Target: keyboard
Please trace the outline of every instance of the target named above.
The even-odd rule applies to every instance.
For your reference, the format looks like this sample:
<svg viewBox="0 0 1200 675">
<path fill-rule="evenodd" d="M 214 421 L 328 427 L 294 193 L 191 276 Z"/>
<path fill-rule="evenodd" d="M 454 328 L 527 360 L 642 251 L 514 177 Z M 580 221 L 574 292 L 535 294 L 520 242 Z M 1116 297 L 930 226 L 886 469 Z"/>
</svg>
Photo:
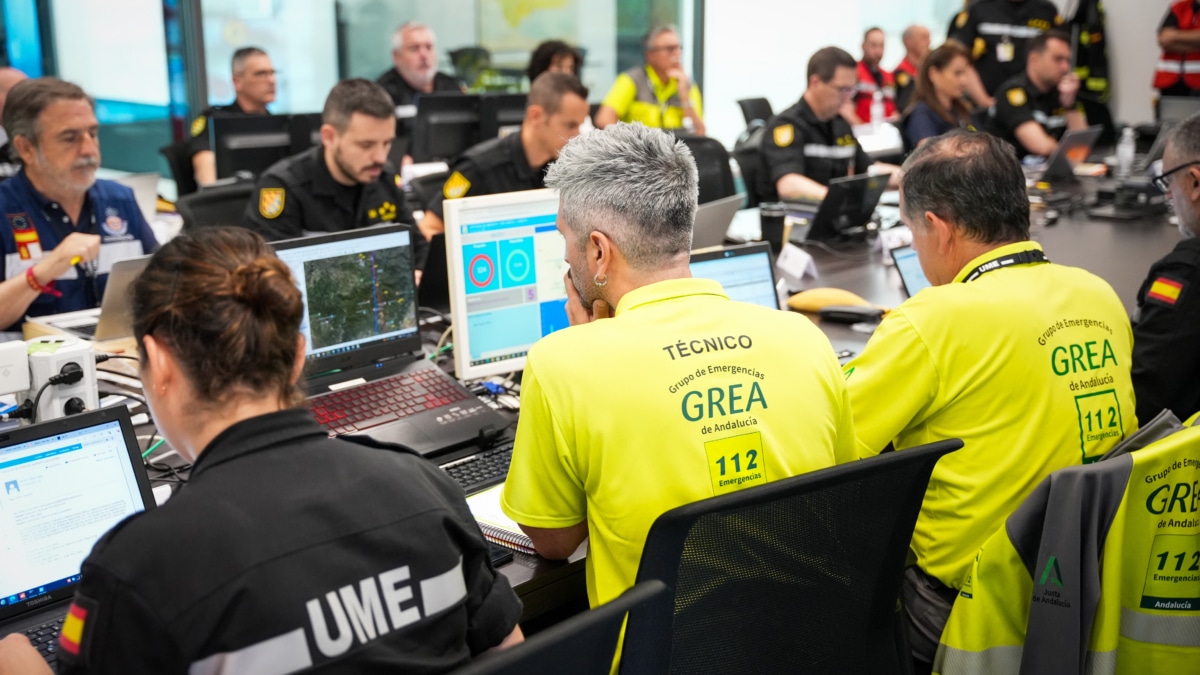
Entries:
<svg viewBox="0 0 1200 675">
<path fill-rule="evenodd" d="M 367 429 L 408 416 L 468 399 L 471 395 L 435 369 L 429 369 L 411 374 L 385 378 L 346 390 L 321 395 L 310 400 L 309 407 L 318 423 L 336 434 L 345 434 Z"/>
<path fill-rule="evenodd" d="M 440 468 L 447 473 L 462 487 L 465 493 L 470 494 L 504 481 L 507 475 L 513 450 L 513 440 L 499 440 L 497 445 L 473 455 L 441 466 Z"/>
<path fill-rule="evenodd" d="M 84 324 L 75 326 L 71 326 L 69 330 L 78 334 L 90 337 L 94 337 L 98 324 L 94 323 Z"/>
<path fill-rule="evenodd" d="M 48 622 L 26 630 L 25 635 L 42 656 L 52 665 L 57 661 L 58 640 L 65 617 L 61 617 L 54 621 Z"/>
</svg>

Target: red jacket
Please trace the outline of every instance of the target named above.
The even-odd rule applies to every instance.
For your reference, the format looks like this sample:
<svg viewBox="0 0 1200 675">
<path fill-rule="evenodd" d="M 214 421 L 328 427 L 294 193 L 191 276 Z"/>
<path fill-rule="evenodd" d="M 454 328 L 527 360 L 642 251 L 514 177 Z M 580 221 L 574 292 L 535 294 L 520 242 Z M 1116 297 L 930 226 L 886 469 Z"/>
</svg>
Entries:
<svg viewBox="0 0 1200 675">
<path fill-rule="evenodd" d="M 1187 87 L 1200 90 L 1200 51 L 1194 51 L 1183 54 L 1175 52 L 1163 51 L 1157 63 L 1153 86 L 1158 89 L 1165 89 L 1178 84 L 1181 78 Z M 1180 30 L 1191 30 L 1200 29 L 1200 14 L 1194 13 L 1192 0 L 1181 0 L 1171 6 L 1171 12 L 1176 16 Z"/>
<path fill-rule="evenodd" d="M 858 84 L 856 85 L 855 102 L 857 115 L 865 123 L 872 121 L 870 111 L 875 92 L 880 89 L 875 78 L 864 62 L 860 61 L 857 68 Z M 892 74 L 882 68 L 878 71 L 882 75 L 883 85 L 882 90 L 883 94 L 884 116 L 889 117 L 895 113 L 895 86 Z"/>
</svg>

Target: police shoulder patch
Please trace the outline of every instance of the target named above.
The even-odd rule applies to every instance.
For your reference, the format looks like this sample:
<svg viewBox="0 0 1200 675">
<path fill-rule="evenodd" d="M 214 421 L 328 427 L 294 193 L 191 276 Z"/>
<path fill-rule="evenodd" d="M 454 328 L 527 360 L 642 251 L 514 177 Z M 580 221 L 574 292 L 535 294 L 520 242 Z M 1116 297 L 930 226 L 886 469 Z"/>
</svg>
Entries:
<svg viewBox="0 0 1200 675">
<path fill-rule="evenodd" d="M 205 131 L 207 123 L 207 117 L 204 115 L 199 115 L 192 122 L 190 130 L 192 138 L 200 135 Z"/>
<path fill-rule="evenodd" d="M 1146 294 L 1146 299 L 1156 301 L 1161 304 L 1172 306 L 1176 305 L 1185 287 L 1185 283 L 1163 276 L 1158 276 L 1151 285 Z"/>
<path fill-rule="evenodd" d="M 1056 14 L 1054 21 L 1055 26 L 1059 26 L 1063 24 L 1064 20 L 1063 16 L 1059 15 Z"/>
<path fill-rule="evenodd" d="M 92 641 L 93 627 L 96 621 L 95 615 L 97 607 L 97 603 L 77 593 L 60 628 L 59 642 L 60 660 L 79 663 L 85 662 Z"/>
<path fill-rule="evenodd" d="M 973 60 L 977 60 L 983 56 L 987 51 L 987 46 L 986 42 L 983 38 L 977 37 L 974 42 L 972 52 L 972 56 Z"/>
<path fill-rule="evenodd" d="M 773 133 L 773 140 L 777 147 L 784 148 L 790 146 L 795 139 L 794 125 L 790 124 L 784 124 L 774 128 Z"/>
<path fill-rule="evenodd" d="M 469 191 L 472 184 L 460 171 L 454 171 L 444 184 L 443 189 L 443 194 L 446 199 L 457 199 L 465 196 Z"/>
<path fill-rule="evenodd" d="M 1009 103 L 1014 107 L 1018 108 L 1024 106 L 1027 102 L 1026 92 L 1020 87 L 1009 89 L 1006 93 L 1006 97 Z"/>
<path fill-rule="evenodd" d="M 284 188 L 264 188 L 260 190 L 259 211 L 262 216 L 269 219 L 273 219 L 281 215 L 284 209 L 285 197 L 285 192 Z"/>
<path fill-rule="evenodd" d="M 909 85 L 910 79 L 909 75 L 903 71 L 898 71 L 895 76 L 896 84 L 900 87 L 905 87 Z"/>
<path fill-rule="evenodd" d="M 966 11 L 961 11 L 957 16 L 955 20 L 955 26 L 960 29 L 964 27 L 968 20 L 970 14 Z"/>
<path fill-rule="evenodd" d="M 394 183 L 397 188 L 403 188 L 403 182 L 399 173 L 394 176 Z"/>
</svg>

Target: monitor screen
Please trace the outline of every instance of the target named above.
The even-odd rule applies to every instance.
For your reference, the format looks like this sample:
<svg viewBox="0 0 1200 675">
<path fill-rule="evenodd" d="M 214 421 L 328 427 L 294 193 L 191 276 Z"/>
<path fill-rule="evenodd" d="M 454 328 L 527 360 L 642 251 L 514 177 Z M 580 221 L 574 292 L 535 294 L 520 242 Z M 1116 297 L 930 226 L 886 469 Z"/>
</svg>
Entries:
<svg viewBox="0 0 1200 675">
<path fill-rule="evenodd" d="M 892 255 L 906 292 L 910 298 L 921 290 L 931 286 L 922 269 L 916 251 L 910 246 L 902 246 L 892 250 Z"/>
<path fill-rule="evenodd" d="M 779 309 L 771 251 L 768 244 L 760 243 L 692 254 L 690 270 L 693 277 L 717 281 L 732 300 L 760 305 L 774 309 Z"/>
<path fill-rule="evenodd" d="M 456 93 L 421 94 L 417 99 L 417 113 L 413 123 L 409 152 L 415 162 L 451 161 L 463 152 L 480 141 L 479 133 L 480 115 L 480 97 L 476 95 L 467 95 Z"/>
<path fill-rule="evenodd" d="M 132 463 L 127 438 L 119 420 L 111 419 L 66 432 L 47 426 L 49 435 L 36 435 L 0 448 L 0 616 L 5 616 L 7 608 L 18 607 L 31 600 L 79 582 L 81 565 L 98 539 L 122 519 L 145 508 L 144 498 Z"/>
<path fill-rule="evenodd" d="M 241 172 L 257 176 L 275 163 L 290 155 L 292 148 L 289 115 L 218 115 L 213 117 L 209 126 L 210 145 L 215 155 L 217 178 L 230 178 Z"/>
<path fill-rule="evenodd" d="M 567 326 L 565 276 L 567 269 L 564 239 L 556 228 L 558 196 L 548 189 L 450 200 L 445 201 L 447 265 L 451 284 L 451 307 L 456 373 L 459 379 L 465 380 L 522 370 L 528 349 L 543 336 Z"/>
<path fill-rule="evenodd" d="M 481 99 L 479 136 L 481 141 L 506 135 L 518 131 L 524 119 L 527 102 L 527 94 L 485 94 Z"/>
<path fill-rule="evenodd" d="M 353 358 L 360 352 L 417 336 L 418 324 L 411 235 L 407 227 L 391 226 L 383 228 L 361 229 L 324 236 L 278 242 L 275 246 L 278 257 L 288 265 L 302 293 L 304 312 L 300 329 L 307 342 L 307 359 L 311 365 L 315 361 L 345 354 L 349 361 L 370 361 Z"/>
</svg>

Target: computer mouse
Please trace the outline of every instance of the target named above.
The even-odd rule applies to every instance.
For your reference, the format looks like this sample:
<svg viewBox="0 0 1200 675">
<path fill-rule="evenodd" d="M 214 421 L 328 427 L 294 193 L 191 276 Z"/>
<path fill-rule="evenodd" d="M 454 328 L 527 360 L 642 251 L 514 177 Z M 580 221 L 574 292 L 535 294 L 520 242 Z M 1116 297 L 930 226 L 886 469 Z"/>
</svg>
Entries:
<svg viewBox="0 0 1200 675">
<path fill-rule="evenodd" d="M 858 295 L 846 290 L 835 288 L 822 287 L 806 290 L 791 296 L 787 302 L 789 308 L 796 311 L 811 313 L 817 313 L 823 308 L 831 306 L 867 306 L 871 304 Z"/>
</svg>

